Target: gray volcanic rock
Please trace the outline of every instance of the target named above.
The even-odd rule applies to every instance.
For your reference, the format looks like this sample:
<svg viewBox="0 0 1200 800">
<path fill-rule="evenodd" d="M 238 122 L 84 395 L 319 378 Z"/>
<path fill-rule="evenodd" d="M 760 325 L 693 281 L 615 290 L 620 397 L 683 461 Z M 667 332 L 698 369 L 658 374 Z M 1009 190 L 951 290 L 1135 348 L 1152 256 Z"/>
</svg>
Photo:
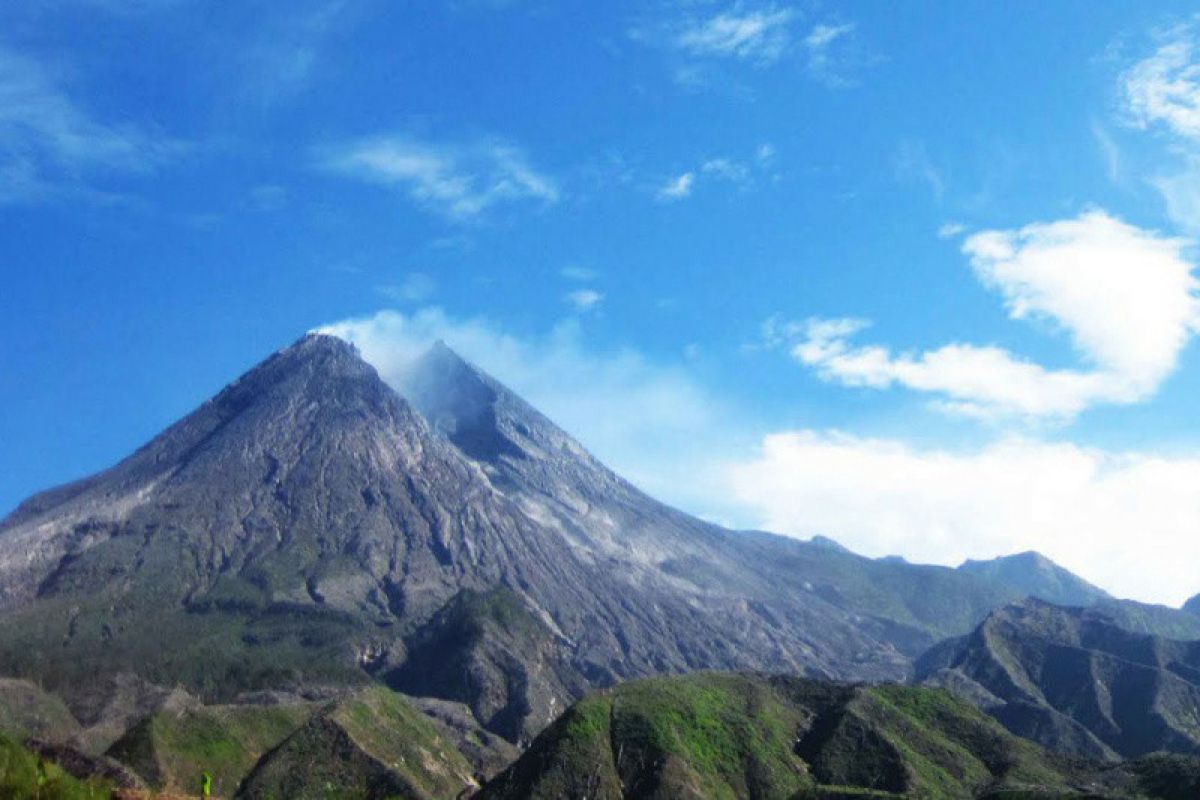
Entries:
<svg viewBox="0 0 1200 800">
<path fill-rule="evenodd" d="M 1087 606 L 1099 600 L 1111 598 L 1107 592 L 1079 578 L 1039 553 L 1031 551 L 983 561 L 968 560 L 958 567 L 960 571 L 976 575 L 985 576 L 1011 586 L 1029 596 L 1059 605 L 1074 606 Z"/>
<path fill-rule="evenodd" d="M 569 547 L 516 510 L 456 450 L 431 432 L 420 415 L 388 388 L 348 344 L 327 336 L 310 336 L 267 360 L 113 469 L 71 487 L 35 497 L 16 510 L 0 531 L 0 601 L 9 612 L 0 621 L 0 635 L 7 643 L 0 660 L 10 673 L 37 675 L 71 694 L 73 669 L 134 671 L 163 684 L 180 680 L 201 690 L 217 693 L 318 679 L 348 680 L 388 652 L 399 631 L 425 619 L 464 585 L 488 586 L 506 581 L 521 585 L 558 588 L 553 603 L 578 608 L 586 581 Z"/>
<path fill-rule="evenodd" d="M 810 650 L 797 662 L 830 677 L 897 677 L 905 667 L 891 658 L 899 673 L 855 663 L 830 664 L 823 655 L 828 642 L 852 625 L 852 639 L 870 650 L 880 644 L 899 650 L 905 662 L 945 636 L 969 630 L 994 608 L 1022 596 L 1019 590 L 990 578 L 965 575 L 946 568 L 875 561 L 855 554 L 821 535 L 808 542 L 757 532 L 731 532 L 657 502 L 599 462 L 575 440 L 502 384 L 439 343 L 407 370 L 398 386 L 438 431 L 480 464 L 494 484 L 531 516 L 554 528 L 597 563 L 609 563 L 648 585 L 668 581 L 674 591 L 708 599 L 741 597 L 757 601 L 751 612 L 761 618 L 773 615 L 776 627 L 786 618 L 809 631 Z"/>
<path fill-rule="evenodd" d="M 315 333 L 270 357 L 119 464 L 96 476 L 31 497 L 0 524 L 0 674 L 33 678 L 62 696 L 85 725 L 108 701 L 105 679 L 129 673 L 154 686 L 182 686 L 205 702 L 226 702 L 245 692 L 272 690 L 306 693 L 383 679 L 406 691 L 466 704 L 495 732 L 526 739 L 583 690 L 653 673 L 709 669 L 760 669 L 854 680 L 903 679 L 913 658 L 938 639 L 967 632 L 992 609 L 1023 594 L 1005 582 L 948 569 L 866 559 L 827 544 L 723 530 L 657 502 L 598 462 L 581 445 L 513 393 L 439 344 L 405 374 L 400 396 L 343 340 Z M 505 597 L 502 618 L 472 612 L 472 596 Z"/>
<path fill-rule="evenodd" d="M 484 726 L 514 742 L 527 743 L 588 688 L 588 682 L 570 666 L 570 654 L 565 642 L 529 611 L 513 591 L 501 588 L 484 593 L 463 590 L 409 639 L 405 663 L 382 676 L 390 686 L 409 695 L 434 697 L 463 702 Z"/>
<path fill-rule="evenodd" d="M 994 611 L 972 634 L 940 644 L 916 662 L 916 678 L 927 684 L 949 688 L 992 714 L 1010 730 L 1058 751 L 1111 760 L 1163 750 L 1191 754 L 1200 753 L 1200 642 L 1176 641 L 1123 629 L 1101 610 L 1060 607 L 1033 599 Z"/>
<path fill-rule="evenodd" d="M 761 571 L 749 570 L 728 533 L 656 503 L 619 479 L 535 411 L 440 348 L 429 359 L 448 368 L 452 385 L 440 387 L 457 414 L 451 431 L 445 417 L 423 403 L 441 436 L 343 340 L 312 334 L 272 356 L 111 470 L 27 500 L 0 525 L 0 673 L 36 677 L 79 710 L 95 706 L 96 676 L 132 673 L 159 685 L 183 684 L 207 701 L 230 699 L 245 691 L 362 682 L 405 663 L 407 639 L 461 591 L 506 587 L 553 634 L 570 668 L 593 686 L 658 671 L 758 667 L 861 678 L 902 677 L 908 660 L 872 629 L 816 596 L 791 597 Z"/>
</svg>

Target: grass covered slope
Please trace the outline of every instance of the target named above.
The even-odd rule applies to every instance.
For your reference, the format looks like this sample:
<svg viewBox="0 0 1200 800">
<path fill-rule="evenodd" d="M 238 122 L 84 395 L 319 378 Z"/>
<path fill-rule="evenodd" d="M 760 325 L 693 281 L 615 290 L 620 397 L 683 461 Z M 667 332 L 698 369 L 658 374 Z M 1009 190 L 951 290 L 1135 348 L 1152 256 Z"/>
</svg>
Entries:
<svg viewBox="0 0 1200 800">
<path fill-rule="evenodd" d="M 60 698 L 45 692 L 31 682 L 13 679 L 0 678 L 0 732 L 20 738 L 29 737 L 51 740 L 65 740 L 78 733 L 80 725 Z"/>
<path fill-rule="evenodd" d="M 37 755 L 7 736 L 0 734 L 0 798 L 7 800 L 109 800 L 112 796 L 111 786 L 100 780 L 78 780 L 53 763 L 40 759 Z"/>
<path fill-rule="evenodd" d="M 160 711 L 145 718 L 109 749 L 108 755 L 129 766 L 154 790 L 192 794 L 199 789 L 202 774 L 208 772 L 212 778 L 212 792 L 219 797 L 232 797 L 243 778 L 264 755 L 307 722 L 314 712 L 314 706 L 305 702 L 278 705 L 198 706 L 180 711 Z"/>
<path fill-rule="evenodd" d="M 237 797 L 271 800 L 278 797 L 296 800 L 336 798 L 430 800 L 457 798 L 464 790 L 475 786 L 470 763 L 440 735 L 434 724 L 395 693 L 377 685 L 326 707 L 265 756 L 242 782 Z"/>
<path fill-rule="evenodd" d="M 861 687 L 795 678 L 727 673 L 700 673 L 632 682 L 585 698 L 543 733 L 514 765 L 487 784 L 479 795 L 482 800 L 577 797 L 611 800 L 662 798 L 781 800 L 869 796 L 959 800 L 963 798 L 1174 797 L 1146 792 L 1136 772 L 1068 762 L 1008 733 L 994 720 L 944 690 L 900 686 Z M 1148 766 L 1146 771 L 1175 784 L 1172 775 L 1195 765 Z"/>
</svg>

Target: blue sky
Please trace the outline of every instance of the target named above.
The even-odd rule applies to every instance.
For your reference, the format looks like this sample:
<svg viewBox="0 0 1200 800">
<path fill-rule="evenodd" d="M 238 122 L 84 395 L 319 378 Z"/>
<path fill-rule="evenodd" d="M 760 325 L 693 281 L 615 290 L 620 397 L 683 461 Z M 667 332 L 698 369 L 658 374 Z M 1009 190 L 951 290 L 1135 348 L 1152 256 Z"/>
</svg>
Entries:
<svg viewBox="0 0 1200 800">
<path fill-rule="evenodd" d="M 705 2 L 322 2 L 210 4 L 191 0 L 55 0 L 0 6 L 0 393 L 0 506 L 113 463 L 262 357 L 312 328 L 332 325 L 392 377 L 428 339 L 440 336 L 527 395 L 613 465 L 664 499 L 716 520 L 803 536 L 824 532 L 865 553 L 947 563 L 1034 547 L 1119 594 L 1175 604 L 1199 590 L 1200 444 L 1193 408 L 1199 384 L 1192 238 L 1200 228 L 1200 26 L 1185 3 L 911 4 Z"/>
</svg>

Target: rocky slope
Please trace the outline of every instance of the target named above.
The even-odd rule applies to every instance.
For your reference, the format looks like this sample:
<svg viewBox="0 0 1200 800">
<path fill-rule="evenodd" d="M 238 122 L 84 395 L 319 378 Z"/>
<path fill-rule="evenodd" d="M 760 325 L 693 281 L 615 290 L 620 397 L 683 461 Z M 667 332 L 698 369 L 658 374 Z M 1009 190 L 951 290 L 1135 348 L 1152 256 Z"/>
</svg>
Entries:
<svg viewBox="0 0 1200 800">
<path fill-rule="evenodd" d="M 950 688 L 990 713 L 1012 731 L 1059 751 L 1112 760 L 1161 750 L 1200 754 L 1200 642 L 1177 641 L 1126 630 L 1102 610 L 1060 607 L 1032 600 L 995 611 L 972 634 L 938 645 L 918 661 L 916 677 L 925 683 Z"/>
<path fill-rule="evenodd" d="M 440 344 L 407 370 L 397 393 L 343 340 L 315 333 L 274 354 L 112 469 L 28 499 L 0 524 L 0 674 L 34 679 L 61 694 L 85 727 L 112 742 L 133 722 L 158 700 L 154 689 L 109 693 L 114 676 L 135 676 L 147 686 L 182 686 L 208 703 L 227 702 L 245 691 L 352 686 L 374 680 L 469 707 L 490 728 L 516 742 L 526 741 L 586 689 L 648 674 L 705 669 L 763 669 L 855 680 L 903 679 L 915 657 L 941 638 L 967 632 L 992 609 L 1028 593 L 1005 577 L 860 557 L 826 542 L 727 531 L 656 502 L 598 462 L 576 441 L 503 386 Z M 1200 617 L 1176 610 L 1175 614 L 1200 628 Z"/>
<path fill-rule="evenodd" d="M 616 479 L 570 494 L 571 463 L 595 464 L 579 446 L 545 423 L 520 440 L 527 476 L 568 474 L 547 488 L 555 502 L 537 500 L 539 489 L 514 490 L 490 463 L 475 460 L 432 427 L 341 339 L 313 334 L 268 359 L 118 465 L 92 478 L 35 496 L 21 505 L 0 527 L 0 674 L 35 677 L 85 713 L 94 676 L 130 672 L 162 685 L 181 683 L 211 702 L 251 689 L 360 682 L 404 664 L 407 640 L 462 592 L 506 587 L 553 633 L 573 669 L 594 685 L 661 670 L 756 666 L 862 677 L 899 676 L 907 660 L 878 632 L 816 596 L 784 597 L 766 576 L 723 561 L 729 535 L 653 503 L 638 529 L 621 519 L 589 518 L 590 499 L 613 496 L 612 503 L 641 502 L 644 496 L 613 494 Z M 672 542 L 691 531 L 702 543 L 682 553 Z M 667 555 L 698 566 L 690 572 Z"/>
</svg>

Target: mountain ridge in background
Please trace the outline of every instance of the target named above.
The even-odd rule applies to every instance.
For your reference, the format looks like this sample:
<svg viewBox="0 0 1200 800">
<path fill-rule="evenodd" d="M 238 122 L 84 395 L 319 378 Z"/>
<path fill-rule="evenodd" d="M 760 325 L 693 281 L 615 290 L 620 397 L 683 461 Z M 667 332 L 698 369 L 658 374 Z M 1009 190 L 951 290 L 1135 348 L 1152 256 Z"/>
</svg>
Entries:
<svg viewBox="0 0 1200 800">
<path fill-rule="evenodd" d="M 1200 755 L 1200 641 L 1178 641 L 1122 628 L 1101 608 L 1067 608 L 1031 599 L 996 610 L 971 634 L 942 643 L 917 660 L 916 680 L 950 689 L 992 714 L 1013 732 L 1058 751 L 1107 760 L 1136 757 L 1160 750 Z"/>
<path fill-rule="evenodd" d="M 971 574 L 993 578 L 1022 591 L 1027 595 L 1060 605 L 1071 606 L 1087 606 L 1100 600 L 1113 599 L 1106 591 L 1089 583 L 1070 572 L 1036 551 L 1028 551 L 987 560 L 966 560 L 957 570 Z"/>
</svg>

